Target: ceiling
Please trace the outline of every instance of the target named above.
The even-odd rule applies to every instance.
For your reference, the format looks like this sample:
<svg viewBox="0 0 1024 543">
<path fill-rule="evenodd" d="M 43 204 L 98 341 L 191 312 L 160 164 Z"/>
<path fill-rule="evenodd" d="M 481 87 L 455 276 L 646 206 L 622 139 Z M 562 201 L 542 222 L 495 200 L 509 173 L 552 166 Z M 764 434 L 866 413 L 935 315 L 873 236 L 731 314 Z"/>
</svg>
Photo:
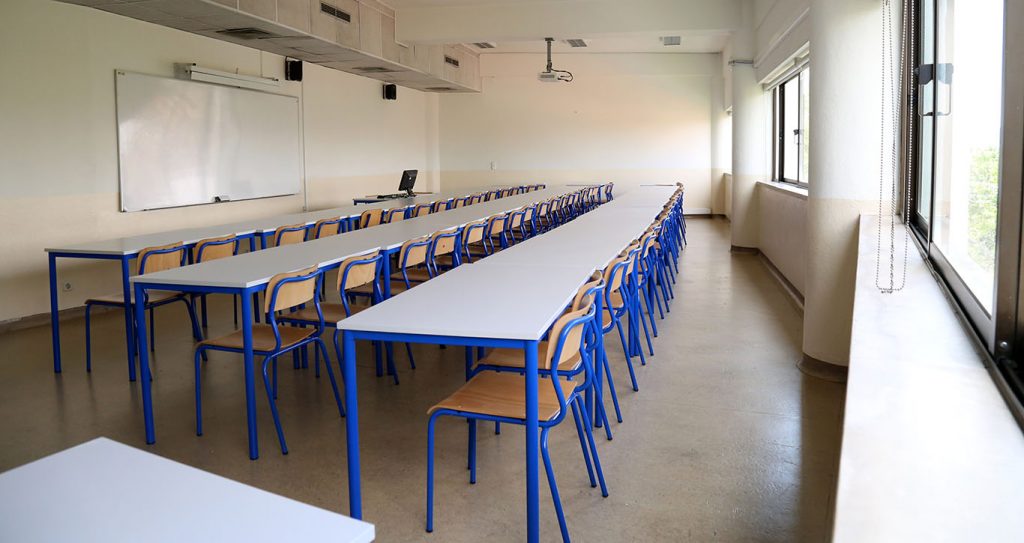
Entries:
<svg viewBox="0 0 1024 543">
<path fill-rule="evenodd" d="M 562 53 L 719 53 L 729 40 L 729 33 L 667 33 L 663 35 L 680 36 L 680 45 L 667 46 L 662 44 L 661 35 L 655 34 L 620 36 L 603 36 L 596 38 L 589 38 L 585 36 L 565 36 L 557 37 L 553 45 L 553 52 Z M 527 41 L 495 42 L 493 49 L 480 49 L 470 44 L 466 44 L 473 50 L 481 54 L 508 53 L 546 53 L 546 43 L 540 40 Z M 565 38 L 582 38 L 586 41 L 588 47 L 571 47 L 565 42 Z M 444 1 L 442 0 L 402 0 L 406 1 Z M 465 0 L 448 0 L 452 1 L 467 1 Z"/>
</svg>

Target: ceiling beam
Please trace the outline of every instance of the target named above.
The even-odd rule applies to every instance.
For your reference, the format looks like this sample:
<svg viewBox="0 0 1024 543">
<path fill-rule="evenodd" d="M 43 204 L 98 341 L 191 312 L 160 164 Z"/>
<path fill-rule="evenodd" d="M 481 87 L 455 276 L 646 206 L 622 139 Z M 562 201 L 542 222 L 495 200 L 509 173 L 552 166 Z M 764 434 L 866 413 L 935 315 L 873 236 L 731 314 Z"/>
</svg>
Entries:
<svg viewBox="0 0 1024 543">
<path fill-rule="evenodd" d="M 593 38 L 601 36 L 659 32 L 678 33 L 728 32 L 736 29 L 740 18 L 740 7 L 745 0 L 565 0 L 555 2 L 523 1 L 511 3 L 456 5 L 441 5 L 398 8 L 396 16 L 396 39 L 405 44 L 458 43 L 538 40 L 548 36 L 558 38 Z"/>
</svg>

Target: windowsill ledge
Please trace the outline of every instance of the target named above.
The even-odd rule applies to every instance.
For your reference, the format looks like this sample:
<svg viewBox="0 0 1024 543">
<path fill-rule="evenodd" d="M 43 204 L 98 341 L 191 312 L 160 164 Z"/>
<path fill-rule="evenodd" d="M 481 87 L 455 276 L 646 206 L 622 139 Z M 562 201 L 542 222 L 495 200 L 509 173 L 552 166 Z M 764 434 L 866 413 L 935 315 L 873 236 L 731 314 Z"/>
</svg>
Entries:
<svg viewBox="0 0 1024 543">
<path fill-rule="evenodd" d="M 808 190 L 805 188 L 797 186 L 792 184 L 773 181 L 759 181 L 758 183 L 769 189 L 774 190 L 789 195 L 806 200 L 808 197 Z"/>
<path fill-rule="evenodd" d="M 906 288 L 894 294 L 881 294 L 875 286 L 878 216 L 861 216 L 852 342 L 833 537 L 836 543 L 871 541 L 1019 541 L 1024 533 L 1024 518 L 1018 510 L 1024 498 L 1024 437 L 985 367 L 986 357 L 977 347 L 916 249 L 910 248 Z M 895 254 L 902 255 L 904 247 L 898 246 Z"/>
</svg>

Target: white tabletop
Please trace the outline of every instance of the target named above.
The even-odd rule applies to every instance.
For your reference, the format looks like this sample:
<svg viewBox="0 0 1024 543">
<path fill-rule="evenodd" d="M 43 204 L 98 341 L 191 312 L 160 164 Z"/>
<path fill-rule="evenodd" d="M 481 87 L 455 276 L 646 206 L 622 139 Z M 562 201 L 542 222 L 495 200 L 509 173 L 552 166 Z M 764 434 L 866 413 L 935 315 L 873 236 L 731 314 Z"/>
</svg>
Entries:
<svg viewBox="0 0 1024 543">
<path fill-rule="evenodd" d="M 337 323 L 340 329 L 349 330 L 497 339 L 539 340 L 594 270 L 601 268 L 649 226 L 671 196 L 671 190 L 664 194 L 661 202 L 642 208 L 625 205 L 597 208 L 560 227 L 468 265 L 464 265 Z"/>
<path fill-rule="evenodd" d="M 564 186 L 525 193 L 438 213 L 358 230 L 303 243 L 272 248 L 255 252 L 131 278 L 133 283 L 139 280 L 159 284 L 231 288 L 247 288 L 267 283 L 273 275 L 314 266 L 323 267 L 335 264 L 348 257 L 381 248 L 394 249 L 408 240 L 429 235 L 437 231 L 462 226 L 470 222 L 573 191 Z"/>
<path fill-rule="evenodd" d="M 241 235 L 274 231 L 281 226 L 297 224 L 311 225 L 321 219 L 358 216 L 364 211 L 375 208 L 390 209 L 466 196 L 477 192 L 467 192 L 465 188 L 435 194 L 390 200 L 377 203 L 339 207 L 315 211 L 262 217 L 234 223 L 183 229 L 91 242 L 62 247 L 46 248 L 47 252 L 112 255 L 133 255 L 146 248 L 180 242 L 187 244 L 195 243 L 203 239 L 232 235 Z"/>
<path fill-rule="evenodd" d="M 34 542 L 84 541 L 125 542 L 244 541 L 248 542 L 321 541 L 360 543 L 374 541 L 375 529 L 371 524 L 302 503 L 187 466 L 104 438 L 100 438 L 0 474 L 0 541 L 27 543 Z"/>
</svg>

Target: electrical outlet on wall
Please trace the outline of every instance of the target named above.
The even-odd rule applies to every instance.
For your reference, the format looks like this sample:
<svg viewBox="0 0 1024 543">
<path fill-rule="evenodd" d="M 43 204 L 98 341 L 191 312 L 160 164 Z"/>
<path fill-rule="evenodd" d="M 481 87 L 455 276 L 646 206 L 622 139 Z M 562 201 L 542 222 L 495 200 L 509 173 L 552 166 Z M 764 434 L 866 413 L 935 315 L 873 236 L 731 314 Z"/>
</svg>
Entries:
<svg viewBox="0 0 1024 543">
<path fill-rule="evenodd" d="M 490 169 L 491 171 L 495 171 L 496 169 L 496 161 L 490 161 Z"/>
</svg>

